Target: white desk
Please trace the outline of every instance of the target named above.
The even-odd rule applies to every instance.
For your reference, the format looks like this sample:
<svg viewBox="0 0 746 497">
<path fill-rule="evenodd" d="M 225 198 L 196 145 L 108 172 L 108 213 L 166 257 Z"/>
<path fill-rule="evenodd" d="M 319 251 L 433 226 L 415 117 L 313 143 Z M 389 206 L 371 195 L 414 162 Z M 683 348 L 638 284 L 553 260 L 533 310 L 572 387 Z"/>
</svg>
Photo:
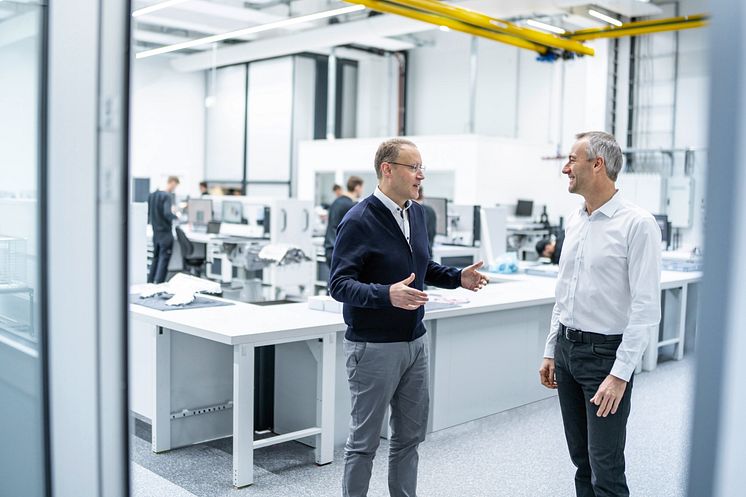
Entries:
<svg viewBox="0 0 746 497">
<path fill-rule="evenodd" d="M 253 443 L 253 448 L 315 436 L 316 460 L 320 465 L 331 461 L 333 444 L 342 445 L 347 430 L 349 411 L 349 392 L 345 374 L 335 374 L 335 362 L 343 372 L 344 356 L 340 342 L 345 328 L 341 314 L 310 310 L 306 304 L 288 304 L 267 307 L 239 304 L 227 307 L 161 312 L 131 305 L 132 317 L 159 327 L 153 331 L 155 355 L 153 382 L 153 451 L 234 435 L 234 486 L 252 484 L 253 347 L 262 345 L 285 344 L 276 349 L 275 408 L 277 437 Z M 495 283 L 476 293 L 463 290 L 430 290 L 449 296 L 469 298 L 469 302 L 458 307 L 426 311 L 425 319 L 431 342 L 431 414 L 428 431 L 435 431 L 552 396 L 555 392 L 541 387 L 535 373 L 541 359 L 554 301 L 555 278 L 521 275 L 493 275 L 503 283 Z M 659 342 L 657 328 L 643 360 L 646 371 L 654 368 L 660 346 L 677 345 L 676 358 L 683 356 L 688 286 L 702 278 L 700 273 L 663 272 L 661 280 L 662 291 L 677 293 L 678 319 L 670 321 L 679 332 L 675 339 Z M 233 413 L 220 428 L 221 418 L 231 413 L 227 409 L 189 418 L 178 418 L 180 408 L 222 407 L 232 398 Z M 222 377 L 234 378 L 230 386 L 206 384 L 204 378 L 223 367 Z M 300 342 L 320 337 L 324 342 L 318 351 Z M 191 382 L 176 378 L 188 368 Z M 316 377 L 308 375 L 309 368 L 318 366 Z M 213 393 L 223 387 L 223 396 Z M 204 422 L 189 421 L 203 417 Z"/>
<path fill-rule="evenodd" d="M 664 334 L 668 332 L 673 332 L 673 337 L 660 340 L 660 328 L 651 329 L 648 346 L 645 351 L 642 361 L 642 370 L 651 371 L 656 368 L 658 359 L 659 349 L 671 345 L 675 346 L 674 359 L 679 360 L 683 359 L 687 324 L 688 295 L 690 286 L 701 281 L 703 274 L 698 272 L 661 271 L 661 293 L 667 292 L 669 297 L 674 300 L 674 305 L 669 305 L 668 301 L 662 309 L 662 318 L 664 323 L 670 323 L 673 319 L 675 326 L 666 325 L 663 330 Z M 507 275 L 488 273 L 490 277 L 499 281 L 535 281 L 546 280 L 554 282 L 555 278 L 542 276 L 528 275 L 521 273 Z"/>
<path fill-rule="evenodd" d="M 663 271 L 661 278 L 661 293 L 668 292 L 662 312 L 663 326 L 662 332 L 673 331 L 674 337 L 659 340 L 661 330 L 657 329 L 651 330 L 650 339 L 642 359 L 642 369 L 649 372 L 657 367 L 659 349 L 671 345 L 675 345 L 674 359 L 680 360 L 684 357 L 685 339 L 688 321 L 688 299 L 690 286 L 701 281 L 703 272 L 685 272 Z M 668 326 L 672 318 L 675 326 Z M 674 305 L 669 305 L 671 300 L 674 300 Z M 697 315 L 695 310 L 693 314 Z"/>
<path fill-rule="evenodd" d="M 316 436 L 316 464 L 331 463 L 333 455 L 335 352 L 336 333 L 342 328 L 340 315 L 308 310 L 306 303 L 264 307 L 240 303 L 229 306 L 168 311 L 158 311 L 137 305 L 130 305 L 130 314 L 135 320 L 152 325 L 153 374 L 152 379 L 153 408 L 151 413 L 139 413 L 151 418 L 153 452 L 162 452 L 177 447 L 233 435 L 233 486 L 242 487 L 253 483 L 253 449 L 287 441 Z M 257 441 L 253 440 L 254 392 L 254 348 L 258 346 L 319 339 L 322 344 L 317 351 L 317 394 L 315 426 Z"/>
</svg>

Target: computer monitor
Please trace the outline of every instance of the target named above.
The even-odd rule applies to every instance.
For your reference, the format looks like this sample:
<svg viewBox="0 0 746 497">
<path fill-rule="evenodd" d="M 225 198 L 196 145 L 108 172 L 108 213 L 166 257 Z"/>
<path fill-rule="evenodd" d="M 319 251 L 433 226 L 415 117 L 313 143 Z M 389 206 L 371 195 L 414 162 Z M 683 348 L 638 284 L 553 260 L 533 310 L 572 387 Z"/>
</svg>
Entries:
<svg viewBox="0 0 746 497">
<path fill-rule="evenodd" d="M 187 209 L 189 221 L 192 225 L 207 225 L 212 219 L 212 199 L 189 199 L 187 205 Z"/>
<path fill-rule="evenodd" d="M 665 247 L 668 247 L 670 243 L 671 230 L 667 215 L 656 214 L 654 217 L 659 226 L 661 230 L 661 240 L 662 244 L 665 244 Z"/>
<path fill-rule="evenodd" d="M 222 214 L 221 218 L 222 222 L 229 223 L 234 223 L 238 224 L 242 223 L 243 213 L 243 204 L 239 201 L 222 201 Z"/>
<path fill-rule="evenodd" d="M 207 233 L 210 234 L 219 234 L 220 232 L 221 222 L 219 221 L 209 221 L 207 225 Z"/>
<path fill-rule="evenodd" d="M 515 215 L 517 217 L 531 217 L 533 214 L 533 200 L 517 200 Z"/>
<path fill-rule="evenodd" d="M 432 197 L 425 197 L 423 203 L 433 208 L 436 215 L 436 235 L 448 236 L 447 208 L 448 198 Z"/>
</svg>

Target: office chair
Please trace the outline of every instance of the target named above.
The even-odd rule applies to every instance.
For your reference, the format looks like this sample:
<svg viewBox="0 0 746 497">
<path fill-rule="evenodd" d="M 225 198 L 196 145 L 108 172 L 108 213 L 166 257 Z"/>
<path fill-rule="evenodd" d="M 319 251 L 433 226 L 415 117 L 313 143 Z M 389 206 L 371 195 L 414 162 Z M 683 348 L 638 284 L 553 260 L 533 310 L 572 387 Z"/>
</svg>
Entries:
<svg viewBox="0 0 746 497">
<path fill-rule="evenodd" d="M 177 226 L 175 229 L 182 256 L 183 270 L 194 276 L 201 276 L 206 261 L 204 257 L 198 257 L 194 255 L 195 249 L 194 244 L 189 240 L 181 228 Z"/>
</svg>

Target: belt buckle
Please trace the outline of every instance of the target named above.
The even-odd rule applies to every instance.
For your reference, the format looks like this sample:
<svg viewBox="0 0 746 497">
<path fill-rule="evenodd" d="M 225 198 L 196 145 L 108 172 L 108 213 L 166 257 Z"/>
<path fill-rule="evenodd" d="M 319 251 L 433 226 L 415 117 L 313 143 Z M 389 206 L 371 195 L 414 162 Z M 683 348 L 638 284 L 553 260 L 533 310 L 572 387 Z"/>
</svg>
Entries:
<svg viewBox="0 0 746 497">
<path fill-rule="evenodd" d="M 583 332 L 574 328 L 566 327 L 566 339 L 574 343 L 583 343 Z"/>
</svg>

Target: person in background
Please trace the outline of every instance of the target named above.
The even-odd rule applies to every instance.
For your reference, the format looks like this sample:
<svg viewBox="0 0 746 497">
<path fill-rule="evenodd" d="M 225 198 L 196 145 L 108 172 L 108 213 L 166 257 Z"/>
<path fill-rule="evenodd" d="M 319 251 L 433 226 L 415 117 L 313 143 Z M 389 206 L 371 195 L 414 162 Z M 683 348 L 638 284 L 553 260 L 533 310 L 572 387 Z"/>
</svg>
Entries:
<svg viewBox="0 0 746 497">
<path fill-rule="evenodd" d="M 562 230 L 556 240 L 549 238 L 543 238 L 536 243 L 536 250 L 539 257 L 548 258 L 552 264 L 559 264 L 562 248 L 564 241 L 564 230 Z"/>
<path fill-rule="evenodd" d="M 208 187 L 208 183 L 206 181 L 202 181 L 199 183 L 200 195 L 203 197 L 209 195 Z"/>
<path fill-rule="evenodd" d="M 173 195 L 180 182 L 179 178 L 175 176 L 169 176 L 165 190 L 156 190 L 149 195 L 148 202 L 148 222 L 152 225 L 153 233 L 153 255 L 147 281 L 149 283 L 163 283 L 166 278 L 173 247 L 172 222 L 177 219 L 176 210 L 173 200 Z"/>
<path fill-rule="evenodd" d="M 625 474 L 625 446 L 627 422 L 630 412 L 634 371 L 643 354 L 651 333 L 657 333 L 661 314 L 660 299 L 661 234 L 653 215 L 622 198 L 615 185 L 623 160 L 621 149 L 613 136 L 602 131 L 578 134 L 562 172 L 569 177 L 569 192 L 581 195 L 585 201 L 568 219 L 563 254 L 560 260 L 555 302 L 543 360 L 539 372 L 541 383 L 548 388 L 557 389 L 566 439 L 571 459 L 576 468 L 575 485 L 577 497 L 626 497 L 630 495 Z"/>
<path fill-rule="evenodd" d="M 341 186 L 337 184 L 334 184 L 332 188 L 332 192 L 334 193 L 336 199 L 343 195 L 343 191 Z"/>
<path fill-rule="evenodd" d="M 363 193 L 363 180 L 357 176 L 350 176 L 347 182 L 347 192 L 338 196 L 331 205 L 328 210 L 328 214 L 327 227 L 324 240 L 324 246 L 327 265 L 331 266 L 332 254 L 335 242 L 338 226 L 345 215 L 359 199 Z"/>
<path fill-rule="evenodd" d="M 422 186 L 420 186 L 419 197 L 415 200 L 424 208 L 426 220 L 426 224 L 428 239 L 428 246 L 431 259 L 432 258 L 434 241 L 436 235 L 437 223 L 437 215 L 434 209 L 430 206 L 424 203 L 424 192 Z"/>
<path fill-rule="evenodd" d="M 433 263 L 428 252 L 424 209 L 415 202 L 424 174 L 420 153 L 413 142 L 396 137 L 382 143 L 376 152 L 374 165 L 379 184 L 374 193 L 352 207 L 340 224 L 333 252 L 329 285 L 330 295 L 344 304 L 343 313 L 347 328 L 344 341 L 347 375 L 351 396 L 350 432 L 346 443 L 343 488 L 344 497 L 367 497 L 373 462 L 380 440 L 381 427 L 387 408 L 391 407 L 388 483 L 390 497 L 417 497 L 418 445 L 425 439 L 429 409 L 428 339 L 423 321 L 425 304 L 429 298 L 423 290 L 424 284 L 448 288 L 464 287 L 475 292 L 487 284 L 487 278 L 477 271 L 482 265 L 481 261 L 462 270 Z"/>
</svg>

